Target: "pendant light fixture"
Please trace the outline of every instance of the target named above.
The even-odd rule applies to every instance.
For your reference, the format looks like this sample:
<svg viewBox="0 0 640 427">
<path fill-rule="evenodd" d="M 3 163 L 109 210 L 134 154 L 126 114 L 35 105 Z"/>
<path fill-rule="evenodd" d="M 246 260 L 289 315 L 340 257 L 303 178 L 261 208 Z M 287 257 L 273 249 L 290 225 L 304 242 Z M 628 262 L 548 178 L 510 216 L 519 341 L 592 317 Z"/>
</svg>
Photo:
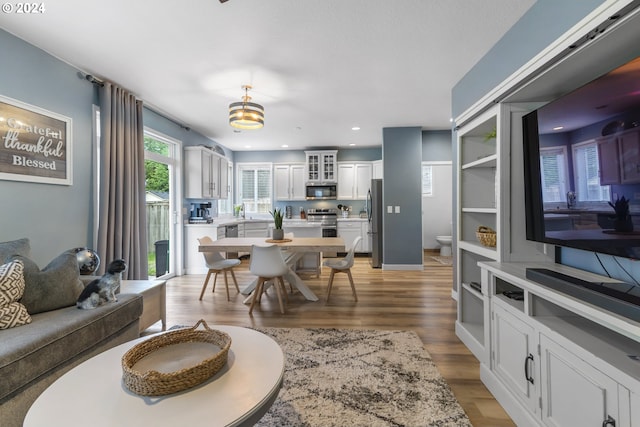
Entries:
<svg viewBox="0 0 640 427">
<path fill-rule="evenodd" d="M 264 109 L 262 105 L 256 103 L 250 102 L 251 98 L 248 94 L 248 90 L 252 89 L 252 85 L 244 85 L 241 87 L 245 90 L 245 94 L 243 97 L 241 102 L 234 102 L 229 105 L 229 123 L 233 128 L 248 130 L 261 129 L 264 125 Z"/>
</svg>

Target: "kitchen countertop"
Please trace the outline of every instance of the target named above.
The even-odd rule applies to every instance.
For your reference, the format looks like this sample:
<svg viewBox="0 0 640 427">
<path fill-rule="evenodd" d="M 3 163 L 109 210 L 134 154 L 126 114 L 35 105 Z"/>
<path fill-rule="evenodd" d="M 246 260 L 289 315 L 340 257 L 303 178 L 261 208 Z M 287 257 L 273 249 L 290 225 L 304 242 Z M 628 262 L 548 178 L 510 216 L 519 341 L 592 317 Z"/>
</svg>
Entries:
<svg viewBox="0 0 640 427">
<path fill-rule="evenodd" d="M 358 216 L 351 216 L 346 218 L 342 217 L 338 217 L 338 222 L 345 221 L 359 221 L 364 222 L 368 221 L 368 218 L 361 218 Z"/>
<path fill-rule="evenodd" d="M 211 223 L 193 223 L 195 224 L 188 223 L 184 226 L 197 227 L 217 227 L 236 224 L 257 223 L 273 223 L 273 219 L 261 218 L 249 218 L 245 219 L 233 218 L 217 218 Z M 285 218 L 283 221 L 283 226 L 296 227 L 316 227 L 320 225 L 316 223 L 311 223 L 306 220 L 299 217 L 294 217 L 289 219 Z M 356 215 L 345 218 L 338 215 L 337 222 L 348 221 L 357 221 L 364 222 L 368 220 L 367 218 L 361 218 L 357 215 Z"/>
</svg>

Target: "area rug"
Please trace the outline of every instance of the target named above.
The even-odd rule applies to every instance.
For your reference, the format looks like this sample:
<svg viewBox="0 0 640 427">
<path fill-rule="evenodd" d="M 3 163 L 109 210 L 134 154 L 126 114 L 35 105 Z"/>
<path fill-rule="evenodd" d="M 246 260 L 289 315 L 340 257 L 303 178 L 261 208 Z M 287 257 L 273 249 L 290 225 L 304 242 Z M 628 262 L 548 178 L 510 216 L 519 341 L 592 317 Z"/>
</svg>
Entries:
<svg viewBox="0 0 640 427">
<path fill-rule="evenodd" d="M 431 256 L 430 258 L 440 263 L 441 264 L 451 266 L 453 263 L 453 258 L 449 256 Z"/>
<path fill-rule="evenodd" d="M 298 427 L 353 426 L 423 426 L 454 427 L 471 426 L 470 422 L 445 381 L 441 376 L 418 336 L 414 332 L 370 330 L 255 328 L 273 338 L 281 347 L 285 355 L 285 372 L 282 389 L 272 407 L 256 425 L 262 427 L 275 427 L 294 426 Z"/>
</svg>

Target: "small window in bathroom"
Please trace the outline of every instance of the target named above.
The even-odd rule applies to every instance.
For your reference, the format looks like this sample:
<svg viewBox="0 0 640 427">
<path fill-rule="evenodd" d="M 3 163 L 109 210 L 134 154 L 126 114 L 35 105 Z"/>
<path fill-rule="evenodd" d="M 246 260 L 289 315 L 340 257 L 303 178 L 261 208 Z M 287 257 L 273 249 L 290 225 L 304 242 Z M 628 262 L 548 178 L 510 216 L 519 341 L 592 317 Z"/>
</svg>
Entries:
<svg viewBox="0 0 640 427">
<path fill-rule="evenodd" d="M 433 196 L 432 183 L 432 165 L 422 165 L 422 196 Z"/>
</svg>

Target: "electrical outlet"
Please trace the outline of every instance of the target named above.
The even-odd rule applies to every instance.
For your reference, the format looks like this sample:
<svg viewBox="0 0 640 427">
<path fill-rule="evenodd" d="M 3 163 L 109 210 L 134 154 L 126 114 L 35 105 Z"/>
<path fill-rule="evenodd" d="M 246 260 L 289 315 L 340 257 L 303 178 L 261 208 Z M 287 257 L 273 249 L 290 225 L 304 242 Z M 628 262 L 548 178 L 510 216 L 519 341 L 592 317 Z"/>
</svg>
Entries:
<svg viewBox="0 0 640 427">
<path fill-rule="evenodd" d="M 395 213 L 398 214 L 400 213 L 400 206 L 395 206 Z"/>
</svg>

